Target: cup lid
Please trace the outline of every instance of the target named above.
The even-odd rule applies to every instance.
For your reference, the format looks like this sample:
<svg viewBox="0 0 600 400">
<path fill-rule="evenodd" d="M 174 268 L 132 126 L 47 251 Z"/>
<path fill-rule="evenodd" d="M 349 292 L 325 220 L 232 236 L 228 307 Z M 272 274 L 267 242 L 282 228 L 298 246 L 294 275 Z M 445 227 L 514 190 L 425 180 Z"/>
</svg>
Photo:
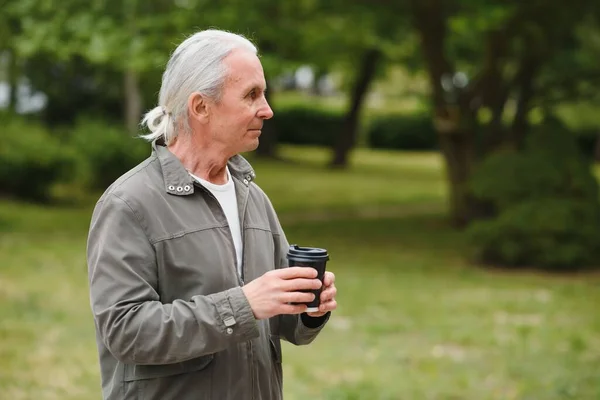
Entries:
<svg viewBox="0 0 600 400">
<path fill-rule="evenodd" d="M 326 249 L 311 247 L 302 247 L 294 244 L 289 247 L 287 258 L 301 259 L 305 259 L 311 261 L 315 261 L 328 260 L 329 258 L 328 253 Z"/>
</svg>

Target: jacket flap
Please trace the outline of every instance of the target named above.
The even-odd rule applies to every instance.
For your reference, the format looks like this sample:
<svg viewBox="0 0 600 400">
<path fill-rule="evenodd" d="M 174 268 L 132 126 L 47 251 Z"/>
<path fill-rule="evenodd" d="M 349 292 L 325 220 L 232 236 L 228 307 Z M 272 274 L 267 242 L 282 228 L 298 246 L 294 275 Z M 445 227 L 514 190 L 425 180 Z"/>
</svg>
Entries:
<svg viewBox="0 0 600 400">
<path fill-rule="evenodd" d="M 128 382 L 146 379 L 159 378 L 165 377 L 202 370 L 210 364 L 214 357 L 213 354 L 197 358 L 196 358 L 180 363 L 160 365 L 137 365 L 125 364 L 124 381 Z"/>
</svg>

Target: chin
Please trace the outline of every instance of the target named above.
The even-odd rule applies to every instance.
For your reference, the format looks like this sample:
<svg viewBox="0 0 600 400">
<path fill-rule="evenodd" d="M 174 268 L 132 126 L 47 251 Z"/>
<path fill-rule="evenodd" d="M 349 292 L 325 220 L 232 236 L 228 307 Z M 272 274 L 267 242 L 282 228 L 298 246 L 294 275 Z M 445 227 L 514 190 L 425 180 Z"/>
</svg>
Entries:
<svg viewBox="0 0 600 400">
<path fill-rule="evenodd" d="M 249 152 L 253 151 L 257 149 L 259 145 L 259 140 L 257 137 L 256 139 L 248 142 L 243 148 L 240 153 Z"/>
</svg>

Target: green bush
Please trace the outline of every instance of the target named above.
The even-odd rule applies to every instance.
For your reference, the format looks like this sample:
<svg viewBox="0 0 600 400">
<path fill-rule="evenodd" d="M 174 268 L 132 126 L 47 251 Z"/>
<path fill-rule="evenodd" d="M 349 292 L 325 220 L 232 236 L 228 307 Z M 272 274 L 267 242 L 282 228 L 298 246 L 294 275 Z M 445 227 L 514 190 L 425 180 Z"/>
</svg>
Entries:
<svg viewBox="0 0 600 400">
<path fill-rule="evenodd" d="M 337 135 L 343 127 L 344 119 L 344 112 L 305 106 L 295 106 L 276 110 L 272 122 L 275 126 L 278 136 L 278 142 L 292 144 L 325 146 L 330 147 L 334 145 Z M 431 150 L 437 148 L 437 139 L 430 115 L 419 114 L 417 115 L 390 115 L 375 117 L 366 129 L 367 143 L 371 148 L 416 150 Z"/>
<path fill-rule="evenodd" d="M 575 116 L 571 116 L 567 122 L 555 115 L 547 115 L 543 124 L 548 128 L 559 130 L 570 131 L 574 136 L 579 149 L 586 158 L 593 160 L 596 143 L 600 134 L 600 126 L 590 121 L 597 121 L 596 114 L 586 107 L 578 112 L 583 112 L 583 116 L 579 114 L 579 118 Z"/>
<path fill-rule="evenodd" d="M 52 187 L 59 181 L 72 173 L 75 163 L 74 157 L 67 147 L 62 146 L 58 139 L 40 125 L 32 123 L 14 117 L 10 119 L 3 118 L 3 126 L 2 139 L 0 143 L 0 194 L 25 200 L 42 201 L 47 201 L 51 199 Z"/>
<path fill-rule="evenodd" d="M 475 172 L 470 187 L 473 195 L 479 200 L 489 204 L 494 212 L 492 218 L 472 223 L 467 232 L 474 247 L 477 259 L 486 263 L 513 266 L 535 266 L 550 269 L 573 269 L 598 263 L 600 255 L 600 205 L 598 195 L 598 183 L 592 174 L 590 166 L 579 150 L 575 136 L 567 131 L 542 127 L 530 135 L 524 150 L 520 152 L 499 152 L 488 157 Z"/>
<path fill-rule="evenodd" d="M 575 134 L 579 147 L 585 156 L 589 159 L 593 159 L 595 155 L 594 153 L 595 149 L 596 143 L 600 134 L 600 128 L 596 129 L 581 129 L 576 131 Z"/>
<path fill-rule="evenodd" d="M 277 129 L 278 141 L 282 143 L 305 145 L 332 146 L 338 133 L 342 128 L 343 120 L 343 113 L 309 107 L 304 106 L 285 109 L 277 109 L 273 118 L 273 123 Z"/>
<path fill-rule="evenodd" d="M 91 120 L 80 120 L 69 134 L 69 143 L 76 150 L 78 157 L 78 175 L 77 180 L 86 187 L 93 189 L 104 190 L 119 177 L 151 154 L 150 144 L 142 139 L 132 136 L 122 127 Z"/>
<path fill-rule="evenodd" d="M 378 117 L 374 119 L 369 128 L 367 134 L 369 146 L 373 148 L 411 150 L 432 150 L 437 148 L 437 138 L 435 129 L 430 115 L 422 114 L 414 115 L 393 115 Z"/>
</svg>

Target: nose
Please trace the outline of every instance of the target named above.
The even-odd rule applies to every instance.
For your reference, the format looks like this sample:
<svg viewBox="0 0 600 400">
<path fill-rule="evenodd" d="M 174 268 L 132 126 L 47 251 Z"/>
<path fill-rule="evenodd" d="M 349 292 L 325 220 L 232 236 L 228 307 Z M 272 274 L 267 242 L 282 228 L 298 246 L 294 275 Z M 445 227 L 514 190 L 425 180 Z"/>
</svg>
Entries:
<svg viewBox="0 0 600 400">
<path fill-rule="evenodd" d="M 257 113 L 257 116 L 262 119 L 267 120 L 272 118 L 274 114 L 271 108 L 266 99 L 265 98 L 264 103 Z"/>
</svg>

